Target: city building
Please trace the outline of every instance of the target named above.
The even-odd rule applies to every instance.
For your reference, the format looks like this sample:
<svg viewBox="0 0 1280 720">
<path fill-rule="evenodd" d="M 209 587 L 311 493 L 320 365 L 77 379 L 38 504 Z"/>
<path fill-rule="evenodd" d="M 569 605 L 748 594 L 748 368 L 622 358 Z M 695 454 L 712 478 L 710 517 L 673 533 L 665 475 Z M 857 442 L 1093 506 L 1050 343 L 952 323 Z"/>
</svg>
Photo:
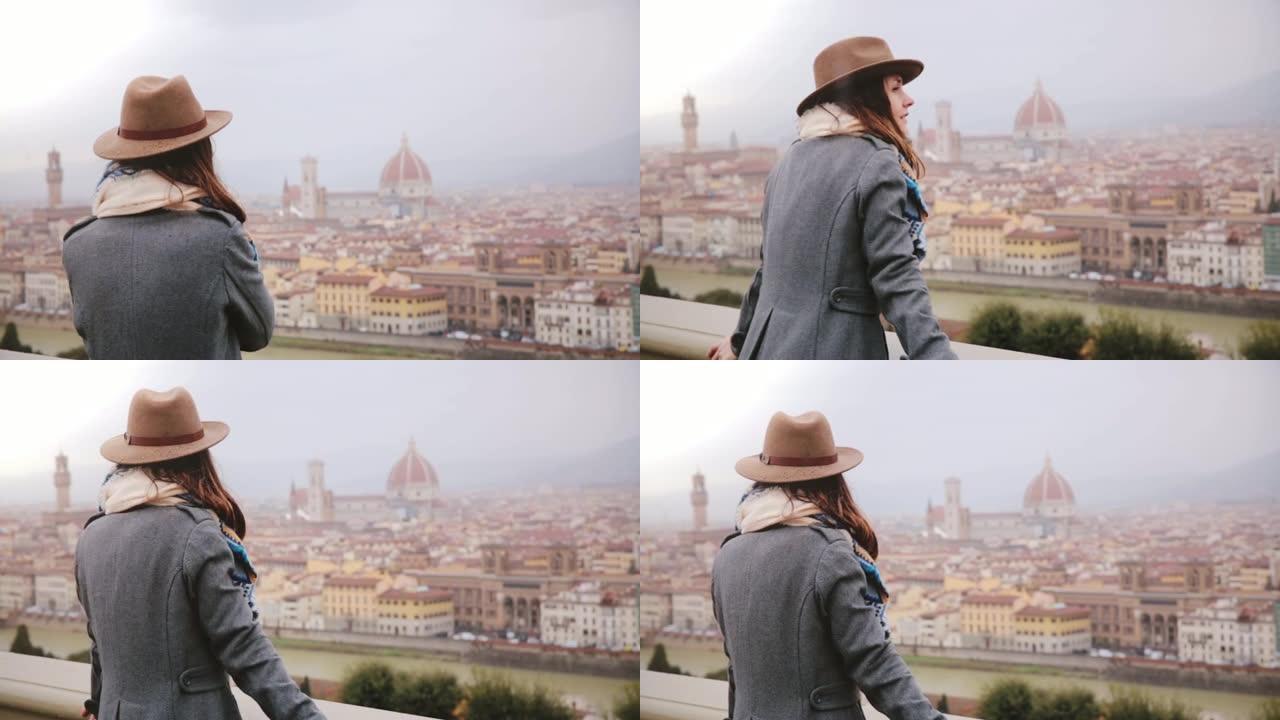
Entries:
<svg viewBox="0 0 1280 720">
<path fill-rule="evenodd" d="M 1261 288 L 1265 281 L 1264 248 L 1261 236 L 1243 236 L 1227 227 L 1226 222 L 1214 221 L 1184 233 L 1168 242 L 1168 280 L 1172 283 L 1201 286 L 1240 287 L 1255 289 Z"/>
<path fill-rule="evenodd" d="M 1264 282 L 1269 289 L 1280 290 L 1280 215 L 1273 214 L 1266 219 L 1262 229 L 1264 264 Z M 0 306 L 4 300 L 4 288 L 3 269 L 0 269 Z"/>
<path fill-rule="evenodd" d="M 581 280 L 564 289 L 553 292 L 535 301 L 535 337 L 538 343 L 573 348 L 608 349 L 624 352 L 638 350 L 638 339 L 634 333 L 635 310 L 630 287 L 604 289 L 589 280 Z"/>
<path fill-rule="evenodd" d="M 308 487 L 298 489 L 291 483 L 289 501 L 290 515 L 309 522 L 338 522 L 350 524 L 364 524 L 383 520 L 415 518 L 432 519 L 442 502 L 439 496 L 439 478 L 434 468 L 417 449 L 415 440 L 410 439 L 404 454 L 393 464 L 387 476 L 385 493 L 378 495 L 336 495 L 325 486 L 323 461 L 313 460 L 308 463 Z"/>
<path fill-rule="evenodd" d="M 331 575 L 325 579 L 322 594 L 323 613 L 327 630 L 373 633 L 378 632 L 378 596 L 390 587 L 390 580 L 385 577 Z"/>
<path fill-rule="evenodd" d="M 1260 666 L 1270 668 L 1280 667 L 1276 648 L 1275 603 L 1253 604 L 1242 603 L 1236 598 L 1220 598 L 1209 605 L 1185 612 L 1179 618 L 1177 642 L 1179 660 L 1219 665 Z"/>
<path fill-rule="evenodd" d="M 1044 277 L 1059 277 L 1077 273 L 1081 270 L 1081 246 L 1079 233 L 1045 226 L 1039 229 L 1017 229 L 1004 235 L 1003 262 L 1002 273 Z"/>
<path fill-rule="evenodd" d="M 964 597 L 960 606 L 960 620 L 963 646 L 991 650 L 1017 650 L 1017 641 L 1015 616 L 1026 604 L 1026 600 L 1020 595 L 972 593 Z"/>
<path fill-rule="evenodd" d="M 26 309 L 36 312 L 43 313 L 68 312 L 71 306 L 71 296 L 67 276 L 61 265 L 55 266 L 29 267 L 25 270 L 25 276 L 23 282 Z"/>
<path fill-rule="evenodd" d="M 426 218 L 432 195 L 432 178 L 425 162 L 409 148 L 408 138 L 406 133 L 401 139 L 399 148 L 384 164 L 377 191 L 331 192 L 318 183 L 318 159 L 309 155 L 301 159 L 301 185 L 291 186 L 286 178 L 281 195 L 282 214 L 308 219 L 343 219 Z"/>
<path fill-rule="evenodd" d="M 70 490 L 71 478 L 67 463 L 67 456 L 63 453 L 59 452 L 55 459 L 55 472 L 53 478 L 56 491 L 56 500 L 55 505 L 57 513 L 63 513 L 68 511 L 70 506 Z"/>
<path fill-rule="evenodd" d="M 450 637 L 454 631 L 454 615 L 452 593 L 425 589 L 388 589 L 375 596 L 375 609 L 377 632 L 387 635 L 417 637 Z"/>
<path fill-rule="evenodd" d="M 961 214 L 953 219 L 950 226 L 950 246 L 953 268 L 957 270 L 968 270 L 982 272 L 1004 272 L 1005 235 L 1019 226 L 1016 219 L 1003 215 L 970 216 Z"/>
<path fill-rule="evenodd" d="M 369 326 L 372 292 L 383 285 L 382 277 L 374 274 L 350 273 L 326 273 L 316 277 L 315 302 L 318 327 L 329 329 L 367 331 Z"/>
<path fill-rule="evenodd" d="M 446 295 L 442 289 L 413 285 L 405 287 L 384 286 L 373 290 L 369 297 L 369 331 L 401 335 L 435 335 L 444 333 L 448 327 Z"/>
<path fill-rule="evenodd" d="M 275 326 L 280 327 L 309 328 L 318 328 L 315 305 L 316 295 L 314 288 L 299 288 L 301 289 L 281 290 L 273 293 L 273 301 L 275 317 Z"/>
<path fill-rule="evenodd" d="M 961 498 L 961 481 L 957 478 L 948 478 L 945 482 L 946 493 L 944 506 L 934 506 L 930 500 L 926 508 L 925 521 L 926 534 L 950 540 L 1008 539 L 1052 536 L 1067 537 L 1071 536 L 1075 512 L 1075 498 L 1070 483 L 1054 469 L 1050 458 L 1046 454 L 1045 463 L 1024 489 L 1022 512 L 975 513 L 963 504 Z"/>
<path fill-rule="evenodd" d="M 0 309 L 7 309 L 23 303 L 25 295 L 24 287 L 25 279 L 25 270 L 21 265 L 5 263 L 0 263 Z"/>
<path fill-rule="evenodd" d="M 952 110 L 950 102 L 942 101 L 935 104 L 936 128 L 927 130 L 918 124 L 914 145 L 926 160 L 948 163 L 993 163 L 1037 160 L 1058 161 L 1065 158 L 1070 147 L 1064 114 L 1059 106 L 1045 91 L 1041 81 L 1037 79 L 1033 92 L 1019 107 L 1014 118 L 1012 135 L 962 135 L 952 127 Z"/>
<path fill-rule="evenodd" d="M 708 497 L 705 485 L 705 477 L 699 469 L 692 477 L 691 503 L 693 511 L 693 531 L 701 531 L 707 527 L 707 509 Z"/>
<path fill-rule="evenodd" d="M 35 588 L 34 581 L 35 575 L 31 566 L 21 567 L 0 567 L 0 614 L 5 614 L 22 611 L 35 604 Z"/>
<path fill-rule="evenodd" d="M 549 598 L 542 603 L 540 625 L 541 641 L 545 644 L 573 647 L 593 647 L 611 650 L 638 651 L 640 644 L 640 620 L 637 598 L 634 592 L 623 592 L 604 590 L 599 583 L 583 583 Z"/>
<path fill-rule="evenodd" d="M 1090 625 L 1090 609 L 1081 607 L 1055 606 L 1051 607 L 1024 607 L 1014 613 L 1014 649 L 1021 652 L 1052 654 L 1086 654 L 1092 645 Z"/>
<path fill-rule="evenodd" d="M 60 153 L 54 148 L 48 153 L 47 160 L 46 178 L 47 186 L 47 207 L 51 209 L 60 207 L 62 203 L 62 189 L 63 173 L 60 161 Z"/>
</svg>

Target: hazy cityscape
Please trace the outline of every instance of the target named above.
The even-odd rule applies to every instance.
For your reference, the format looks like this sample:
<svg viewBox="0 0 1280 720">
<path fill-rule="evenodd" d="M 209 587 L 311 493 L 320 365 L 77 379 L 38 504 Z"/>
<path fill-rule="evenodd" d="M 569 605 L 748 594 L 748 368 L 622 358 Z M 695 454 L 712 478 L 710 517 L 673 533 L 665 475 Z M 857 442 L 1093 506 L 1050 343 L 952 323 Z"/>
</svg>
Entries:
<svg viewBox="0 0 1280 720">
<path fill-rule="evenodd" d="M 880 568 L 892 595 L 889 616 L 891 637 L 931 697 L 948 694 L 954 713 L 973 714 L 972 702 L 995 677 L 1021 677 L 1041 688 L 1077 684 L 1106 695 L 1110 686 L 1177 685 L 1159 689 L 1203 710 L 1206 718 L 1244 719 L 1280 681 L 1280 528 L 1276 527 L 1278 457 L 1258 429 L 1275 411 L 1251 393 L 1272 393 L 1280 380 L 1271 367 L 1207 387 L 1222 410 L 1211 410 L 1190 397 L 1159 399 L 1175 387 L 1177 373 L 1167 366 L 1143 374 L 1143 388 L 1123 404 L 1100 400 L 1134 377 L 1122 366 L 1052 389 L 1040 387 L 1040 371 L 1001 369 L 1001 392 L 979 382 L 987 399 L 983 410 L 946 407 L 908 431 L 905 410 L 891 410 L 876 402 L 898 379 L 893 372 L 837 367 L 804 373 L 779 370 L 755 377 L 765 397 L 750 401 L 742 414 L 757 413 L 756 423 L 738 419 L 714 429 L 697 429 L 742 379 L 644 368 L 642 381 L 651 389 L 643 412 L 641 582 L 640 610 L 645 663 L 660 643 L 671 663 L 697 676 L 713 675 L 727 665 L 711 603 L 710 570 L 722 539 L 733 531 L 733 511 L 748 482 L 733 475 L 731 458 L 753 451 L 771 407 L 792 412 L 819 406 L 831 417 L 837 442 L 861 448 L 868 459 L 845 476 L 880 537 Z M 1147 437 L 1197 436 L 1196 451 L 1158 458 L 1144 448 Z M 924 398 L 949 383 L 939 373 L 913 376 Z M 1107 405 L 1105 427 L 1083 428 L 1099 405 Z M 1157 406 L 1183 420 L 1178 430 L 1153 415 Z M 823 400 L 825 388 L 845 386 L 847 400 Z M 662 407 L 688 415 L 666 430 Z M 923 476 L 936 466 L 953 469 L 931 480 Z M 1170 476 L 1169 467 L 1185 464 L 1186 476 Z M 1043 438 L 1041 448 L 1024 446 L 1029 437 Z M 1120 440 L 1116 427 L 1129 427 L 1132 436 Z M 996 442 L 1001 458 L 984 457 Z M 914 460 L 910 446 L 924 447 Z"/>
<path fill-rule="evenodd" d="M 1178 93 L 1161 93 L 1158 81 L 1122 97 L 1102 82 L 1106 64 L 1127 56 L 1129 39 L 1117 34 L 1136 7 L 1123 3 L 1104 9 L 1098 5 L 1060 21 L 1094 33 L 1088 61 L 1072 62 L 1068 29 L 1030 48 L 1026 38 L 1004 38 L 971 55 L 976 39 L 925 31 L 934 44 L 923 43 L 916 32 L 889 32 L 898 21 L 880 18 L 881 32 L 900 56 L 923 58 L 927 70 L 907 88 L 915 98 L 908 137 L 929 168 L 921 186 L 931 211 L 927 220 L 928 252 L 922 264 L 937 311 L 950 335 L 962 340 L 983 305 L 1008 301 L 1025 312 L 1070 311 L 1093 323 L 1107 310 L 1123 310 L 1152 325 L 1167 324 L 1206 357 L 1238 357 L 1257 321 L 1280 318 L 1280 137 L 1274 120 L 1280 57 L 1273 49 L 1255 54 L 1232 94 L 1197 73 L 1183 79 Z M 641 216 L 644 249 L 658 286 L 683 298 L 733 306 L 749 285 L 761 254 L 764 189 L 769 172 L 794 137 L 785 114 L 807 90 L 806 62 L 821 47 L 811 17 L 799 28 L 783 17 L 738 17 L 732 31 L 755 33 L 775 54 L 741 56 L 741 63 L 727 66 L 692 49 L 683 51 L 702 86 L 657 86 L 658 81 L 680 77 L 667 57 L 642 89 Z M 1183 36 L 1191 31 L 1208 43 L 1241 42 L 1224 53 L 1243 53 L 1261 41 L 1250 32 L 1241 38 L 1216 22 L 1203 29 L 1190 23 L 1191 4 L 1172 3 L 1167 23 L 1138 42 L 1158 42 L 1146 56 L 1153 79 L 1183 69 Z M 1275 7 L 1257 3 L 1235 3 L 1229 17 L 1275 23 Z M 759 85 L 750 95 L 731 95 L 724 85 L 753 70 L 762 73 Z M 1049 21 L 1042 8 L 1007 8 L 1006 14 L 1038 26 Z M 854 10 L 815 0 L 808 9 L 835 22 Z M 1015 66 L 992 67 L 996 54 L 1027 53 Z M 704 18 L 710 37 L 731 31 Z M 998 23 L 975 30 L 979 37 L 1000 32 Z M 659 2 L 654 15 L 671 10 Z"/>
</svg>

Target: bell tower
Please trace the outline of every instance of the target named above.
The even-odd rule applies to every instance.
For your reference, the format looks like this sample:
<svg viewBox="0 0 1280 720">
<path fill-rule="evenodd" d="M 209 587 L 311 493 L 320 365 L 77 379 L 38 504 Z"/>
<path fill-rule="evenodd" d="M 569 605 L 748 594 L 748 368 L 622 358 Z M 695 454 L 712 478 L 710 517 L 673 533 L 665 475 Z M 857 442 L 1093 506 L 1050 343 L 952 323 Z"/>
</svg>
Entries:
<svg viewBox="0 0 1280 720">
<path fill-rule="evenodd" d="M 54 483 L 56 490 L 56 510 L 60 513 L 66 512 L 70 507 L 69 492 L 71 479 L 68 467 L 68 460 L 66 455 L 60 452 L 55 459 Z"/>
<path fill-rule="evenodd" d="M 695 99 L 690 92 L 683 97 L 683 111 L 681 115 L 681 122 L 683 130 L 683 147 L 685 152 L 692 152 L 697 150 L 697 137 L 698 117 L 695 106 Z"/>
<path fill-rule="evenodd" d="M 48 189 L 48 208 L 56 208 L 62 205 L 62 187 L 63 173 L 60 162 L 60 153 L 54 148 L 49 151 L 47 156 L 48 162 L 46 172 L 46 178 Z"/>
<path fill-rule="evenodd" d="M 708 497 L 705 485 L 705 476 L 698 470 L 692 477 L 692 483 L 691 502 L 693 510 L 693 527 L 696 532 L 705 529 L 707 525 L 707 509 Z"/>
</svg>

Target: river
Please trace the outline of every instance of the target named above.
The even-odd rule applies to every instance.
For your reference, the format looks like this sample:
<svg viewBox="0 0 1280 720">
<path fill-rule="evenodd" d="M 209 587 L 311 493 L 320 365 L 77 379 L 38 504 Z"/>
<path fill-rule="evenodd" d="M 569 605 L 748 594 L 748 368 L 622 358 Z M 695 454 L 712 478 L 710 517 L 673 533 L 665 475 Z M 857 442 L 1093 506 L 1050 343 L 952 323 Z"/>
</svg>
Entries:
<svg viewBox="0 0 1280 720">
<path fill-rule="evenodd" d="M 995 300 L 1007 300 L 1026 310 L 1072 310 L 1080 313 L 1089 321 L 1098 320 L 1100 309 L 1107 308 L 1125 311 L 1151 323 L 1165 323 L 1217 349 L 1226 351 L 1235 349 L 1251 324 L 1257 321 L 1253 318 L 1227 315 L 1108 304 L 1067 297 L 1049 297 L 1032 295 L 992 294 L 976 291 L 958 290 L 950 288 L 931 288 L 930 293 L 935 311 L 939 318 L 968 322 L 979 307 Z M 701 293 L 720 288 L 744 292 L 750 285 L 753 276 L 705 273 L 679 269 L 655 270 L 659 284 L 689 299 Z"/>
<path fill-rule="evenodd" d="M 1265 700 L 1265 696 L 1248 694 L 1110 681 L 1054 674 L 1048 667 L 1037 673 L 1001 673 L 996 671 L 937 666 L 916 663 L 911 668 L 922 689 L 928 693 L 975 699 L 980 696 L 984 688 L 996 680 L 1015 677 L 1034 687 L 1050 688 L 1081 687 L 1090 690 L 1100 699 L 1110 698 L 1110 688 L 1138 689 L 1161 700 L 1172 699 L 1180 701 L 1201 711 L 1214 713 L 1224 720 L 1251 720 L 1251 715 Z M 723 670 L 727 665 L 724 654 L 719 649 L 665 645 L 669 662 L 688 672 L 700 676 L 708 672 Z M 647 666 L 652 654 L 652 646 L 642 649 L 642 666 Z"/>
<path fill-rule="evenodd" d="M 395 670 L 421 671 L 434 670 L 448 671 L 464 683 L 471 679 L 473 669 L 507 675 L 515 682 L 526 685 L 538 684 L 564 696 L 580 698 L 598 710 L 609 711 L 627 683 L 625 679 L 500 667 L 474 665 L 427 657 L 388 654 L 291 647 L 286 640 L 278 650 L 290 674 L 296 677 L 308 676 L 318 679 L 340 681 L 351 666 L 367 660 L 384 662 Z M 88 640 L 86 632 L 72 629 L 32 628 L 30 634 L 33 643 L 60 657 L 88 648 Z M 9 650 L 16 628 L 0 628 L 0 649 Z M 388 648 L 387 653 L 398 652 Z"/>
</svg>

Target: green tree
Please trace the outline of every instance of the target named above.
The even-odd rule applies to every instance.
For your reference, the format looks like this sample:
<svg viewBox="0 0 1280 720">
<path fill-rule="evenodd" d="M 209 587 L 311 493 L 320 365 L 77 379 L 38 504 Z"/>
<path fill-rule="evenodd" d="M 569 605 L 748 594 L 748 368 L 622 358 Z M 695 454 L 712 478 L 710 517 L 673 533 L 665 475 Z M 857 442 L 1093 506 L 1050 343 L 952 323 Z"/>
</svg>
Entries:
<svg viewBox="0 0 1280 720">
<path fill-rule="evenodd" d="M 629 683 L 624 686 L 622 694 L 613 704 L 613 720 L 640 720 L 640 696 L 638 683 Z"/>
<path fill-rule="evenodd" d="M 304 676 L 303 680 L 299 687 L 301 692 L 308 697 L 312 697 L 312 691 L 309 679 L 309 676 Z"/>
<path fill-rule="evenodd" d="M 12 321 L 5 325 L 3 335 L 0 339 L 0 350 L 28 353 L 32 352 L 32 346 L 22 344 L 19 338 L 17 327 Z"/>
<path fill-rule="evenodd" d="M 74 652 L 67 655 L 66 659 L 69 661 L 83 663 L 91 663 L 91 649 L 86 649 L 80 651 Z"/>
<path fill-rule="evenodd" d="M 1092 692 L 1082 688 L 1069 688 L 1058 690 L 1037 691 L 1033 693 L 1033 707 L 1031 717 L 1035 720 L 1098 720 L 1101 710 Z"/>
<path fill-rule="evenodd" d="M 1263 703 L 1255 709 L 1252 715 L 1252 720 L 1280 720 L 1280 698 L 1270 698 L 1263 701 Z"/>
<path fill-rule="evenodd" d="M 466 699 L 458 716 L 463 720 L 506 720 L 519 717 L 523 720 L 576 720 L 573 709 L 540 687 L 526 688 L 514 684 L 504 676 L 487 673 L 480 673 L 466 689 Z"/>
<path fill-rule="evenodd" d="M 1272 321 L 1258 321 L 1249 326 L 1240 348 L 1240 355 L 1246 359 L 1257 360 L 1273 360 L 1280 359 L 1280 322 Z"/>
<path fill-rule="evenodd" d="M 717 305 L 736 308 L 741 306 L 743 297 L 741 293 L 728 289 L 722 288 L 718 288 L 713 290 L 696 295 L 694 301 L 700 303 Z"/>
<path fill-rule="evenodd" d="M 986 688 L 979 699 L 978 715 L 985 720 L 1030 720 L 1034 699 L 1030 686 L 1024 681 L 1012 679 L 1001 679 Z"/>
<path fill-rule="evenodd" d="M 656 276 L 656 272 L 652 265 L 645 265 L 642 272 L 640 287 L 640 294 L 645 295 L 676 299 L 680 299 L 679 295 L 660 285 L 657 280 Z"/>
<path fill-rule="evenodd" d="M 667 657 L 665 646 L 661 643 L 656 643 L 653 654 L 647 667 L 650 671 L 674 674 L 685 674 L 680 667 L 670 663 Z"/>
<path fill-rule="evenodd" d="M 10 652 L 19 654 L 42 657 L 54 657 L 52 653 L 46 652 L 42 647 L 34 645 L 31 641 L 28 628 L 25 624 L 19 624 L 15 632 L 15 635 L 10 647 Z"/>
<path fill-rule="evenodd" d="M 392 703 L 394 711 L 437 718 L 450 718 L 463 697 L 463 691 L 456 677 L 446 672 L 433 672 L 420 674 L 402 673 L 396 676 Z"/>
<path fill-rule="evenodd" d="M 1020 342 L 1020 349 L 1025 352 L 1066 359 L 1080 359 L 1082 350 L 1090 335 L 1088 326 L 1082 314 L 1070 311 L 1058 311 L 1039 315 L 1024 316 L 1022 336 Z"/>
<path fill-rule="evenodd" d="M 728 667 L 707 672 L 704 676 L 705 678 L 710 679 L 724 681 L 728 681 Z"/>
<path fill-rule="evenodd" d="M 943 693 L 940 698 L 938 704 L 936 708 L 940 713 L 950 713 L 949 703 L 948 701 L 947 694 Z"/>
<path fill-rule="evenodd" d="M 365 662 L 354 667 L 348 672 L 341 685 L 339 697 L 345 703 L 386 710 L 393 710 L 395 678 L 390 667 L 384 663 L 374 662 Z"/>
<path fill-rule="evenodd" d="M 978 309 L 973 317 L 966 338 L 967 342 L 979 345 L 1010 350 L 1020 350 L 1022 346 L 1024 318 L 1022 313 L 1015 304 L 1007 302 L 994 302 L 985 305 Z"/>
<path fill-rule="evenodd" d="M 1113 686 L 1110 690 L 1111 699 L 1104 704 L 1102 715 L 1105 720 L 1195 720 L 1199 712 L 1175 700 L 1170 699 L 1166 702 L 1160 702 L 1143 691 Z"/>
<path fill-rule="evenodd" d="M 1093 346 L 1091 355 L 1094 359 L 1109 360 L 1183 360 L 1198 359 L 1200 355 L 1197 346 L 1166 323 L 1153 327 L 1127 312 L 1104 309 L 1101 313 L 1101 319 L 1093 328 Z"/>
</svg>

